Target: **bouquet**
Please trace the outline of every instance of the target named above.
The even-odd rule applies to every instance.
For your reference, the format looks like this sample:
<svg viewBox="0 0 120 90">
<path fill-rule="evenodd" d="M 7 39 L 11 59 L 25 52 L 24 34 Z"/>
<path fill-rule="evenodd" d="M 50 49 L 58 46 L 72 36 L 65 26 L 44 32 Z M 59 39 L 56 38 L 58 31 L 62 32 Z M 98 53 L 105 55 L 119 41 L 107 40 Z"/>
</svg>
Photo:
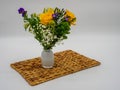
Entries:
<svg viewBox="0 0 120 90">
<path fill-rule="evenodd" d="M 65 39 L 67 39 L 67 34 L 70 34 L 70 29 L 71 25 L 75 25 L 76 19 L 75 15 L 71 12 L 69 10 L 61 9 L 60 9 L 56 7 L 57 8 L 44 8 L 44 9 L 42 13 L 33 13 L 29 16 L 27 13 L 27 11 L 23 8 L 19 8 L 18 11 L 20 15 L 21 13 L 24 21 L 24 26 L 25 30 L 29 31 L 30 33 L 34 34 L 35 38 L 39 41 L 42 46 L 43 46 L 44 50 L 48 50 L 53 48 L 57 42 L 59 42 Z"/>
</svg>

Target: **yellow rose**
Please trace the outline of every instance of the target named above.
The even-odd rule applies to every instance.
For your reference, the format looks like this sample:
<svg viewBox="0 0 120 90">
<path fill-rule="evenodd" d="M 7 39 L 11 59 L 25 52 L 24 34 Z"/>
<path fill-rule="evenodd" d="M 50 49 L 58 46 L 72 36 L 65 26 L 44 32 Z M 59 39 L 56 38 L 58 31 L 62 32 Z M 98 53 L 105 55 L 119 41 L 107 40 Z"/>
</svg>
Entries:
<svg viewBox="0 0 120 90">
<path fill-rule="evenodd" d="M 69 20 L 70 24 L 75 24 L 76 20 L 76 18 L 74 14 L 68 10 L 66 10 L 66 12 L 65 16 L 68 17 L 68 22 Z M 74 19 L 74 20 L 73 21 L 73 19 Z"/>
<path fill-rule="evenodd" d="M 52 15 L 54 12 L 52 8 L 48 8 L 45 12 L 39 15 L 40 23 L 45 24 L 43 25 L 47 25 L 53 18 Z"/>
</svg>

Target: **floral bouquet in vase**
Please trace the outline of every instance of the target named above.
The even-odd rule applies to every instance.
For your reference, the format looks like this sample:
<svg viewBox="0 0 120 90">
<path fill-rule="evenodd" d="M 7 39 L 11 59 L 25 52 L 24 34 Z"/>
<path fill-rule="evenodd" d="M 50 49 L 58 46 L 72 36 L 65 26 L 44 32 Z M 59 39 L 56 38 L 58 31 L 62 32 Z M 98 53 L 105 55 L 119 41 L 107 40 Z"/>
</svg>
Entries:
<svg viewBox="0 0 120 90">
<path fill-rule="evenodd" d="M 18 11 L 20 15 L 21 13 L 24 21 L 24 26 L 25 30 L 29 31 L 30 33 L 34 34 L 35 37 L 40 43 L 43 47 L 43 50 L 41 56 L 42 62 L 42 66 L 45 68 L 49 68 L 53 67 L 54 63 L 54 55 L 52 51 L 52 49 L 55 45 L 56 43 L 61 41 L 65 39 L 67 39 L 67 34 L 70 34 L 70 29 L 71 25 L 75 25 L 76 19 L 75 15 L 71 12 L 69 10 L 61 9 L 60 9 L 56 7 L 57 8 L 44 8 L 43 12 L 38 14 L 34 13 L 33 13 L 29 16 L 28 17 L 27 11 L 23 8 L 19 8 Z"/>
</svg>

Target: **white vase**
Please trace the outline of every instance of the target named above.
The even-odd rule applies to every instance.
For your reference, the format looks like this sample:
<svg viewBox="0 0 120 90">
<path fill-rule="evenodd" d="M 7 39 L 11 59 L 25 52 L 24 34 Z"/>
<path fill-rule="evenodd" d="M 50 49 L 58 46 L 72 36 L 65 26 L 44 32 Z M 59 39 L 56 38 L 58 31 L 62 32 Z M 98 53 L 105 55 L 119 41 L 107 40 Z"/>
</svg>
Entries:
<svg viewBox="0 0 120 90">
<path fill-rule="evenodd" d="M 52 51 L 53 50 L 43 50 L 41 54 L 41 56 L 42 62 L 41 60 L 42 64 L 42 67 L 45 68 L 52 68 L 54 64 L 54 55 Z"/>
</svg>

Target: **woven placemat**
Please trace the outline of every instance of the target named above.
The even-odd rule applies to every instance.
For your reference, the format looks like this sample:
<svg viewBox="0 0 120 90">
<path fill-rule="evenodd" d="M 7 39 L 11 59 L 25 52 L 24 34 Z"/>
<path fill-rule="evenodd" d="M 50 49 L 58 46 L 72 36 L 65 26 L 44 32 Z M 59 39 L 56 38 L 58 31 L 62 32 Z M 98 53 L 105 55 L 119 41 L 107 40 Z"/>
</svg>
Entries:
<svg viewBox="0 0 120 90">
<path fill-rule="evenodd" d="M 66 75 L 82 70 L 92 67 L 99 65 L 100 65 L 100 62 L 99 62 L 95 60 L 79 54 L 80 53 L 77 53 L 71 50 L 66 50 L 64 51 L 55 53 L 54 55 L 55 61 L 54 67 L 50 69 L 46 69 L 42 68 L 41 63 L 41 58 L 39 57 L 23 61 L 18 62 L 11 64 L 11 67 L 21 74 L 26 81 L 32 86 L 48 81 L 62 76 Z"/>
</svg>

